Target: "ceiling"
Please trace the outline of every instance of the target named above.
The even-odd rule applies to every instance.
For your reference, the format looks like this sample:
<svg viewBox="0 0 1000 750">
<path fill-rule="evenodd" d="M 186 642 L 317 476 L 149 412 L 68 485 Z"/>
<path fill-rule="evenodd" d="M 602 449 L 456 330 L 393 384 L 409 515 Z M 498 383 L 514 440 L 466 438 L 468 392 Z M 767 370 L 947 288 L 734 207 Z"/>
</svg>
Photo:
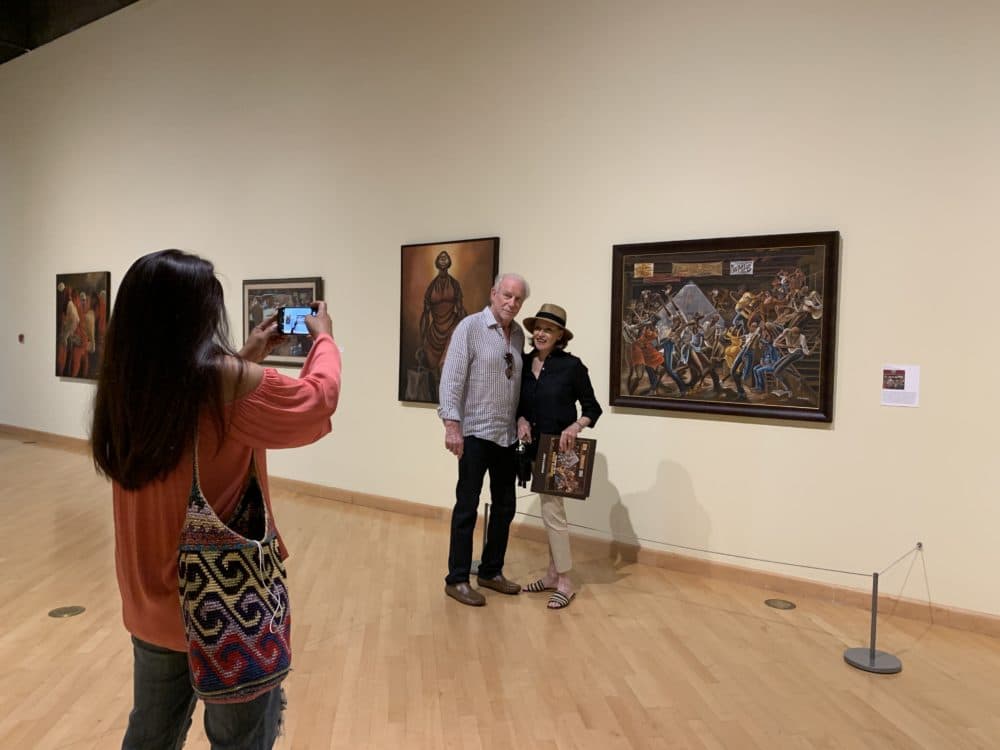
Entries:
<svg viewBox="0 0 1000 750">
<path fill-rule="evenodd" d="M 0 0 L 0 65 L 131 4 L 137 0 Z"/>
</svg>

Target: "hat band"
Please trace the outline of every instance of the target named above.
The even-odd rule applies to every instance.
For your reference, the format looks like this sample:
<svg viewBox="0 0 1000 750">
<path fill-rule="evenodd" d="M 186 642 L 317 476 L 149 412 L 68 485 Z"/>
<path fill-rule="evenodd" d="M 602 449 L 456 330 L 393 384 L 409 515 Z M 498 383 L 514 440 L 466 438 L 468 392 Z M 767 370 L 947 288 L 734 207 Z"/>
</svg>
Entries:
<svg viewBox="0 0 1000 750">
<path fill-rule="evenodd" d="M 558 324 L 561 328 L 565 328 L 565 319 L 561 318 L 554 314 L 546 311 L 541 311 L 535 315 L 535 319 L 545 319 L 550 320 Z"/>
</svg>

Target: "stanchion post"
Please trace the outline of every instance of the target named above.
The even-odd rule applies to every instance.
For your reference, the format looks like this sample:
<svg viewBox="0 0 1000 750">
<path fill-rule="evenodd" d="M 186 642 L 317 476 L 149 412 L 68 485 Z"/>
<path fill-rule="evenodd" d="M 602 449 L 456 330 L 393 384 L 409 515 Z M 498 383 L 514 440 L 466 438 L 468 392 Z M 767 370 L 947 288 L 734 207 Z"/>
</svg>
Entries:
<svg viewBox="0 0 1000 750">
<path fill-rule="evenodd" d="M 871 611 L 872 615 L 870 619 L 870 661 L 874 661 L 876 657 L 876 651 L 875 646 L 876 642 L 877 622 L 878 600 L 878 591 L 879 573 L 875 572 L 873 575 Z"/>
<path fill-rule="evenodd" d="M 844 659 L 849 665 L 865 671 L 880 674 L 894 674 L 901 671 L 902 665 L 899 659 L 892 654 L 876 650 L 877 615 L 878 609 L 878 588 L 879 572 L 874 572 L 873 577 L 871 613 L 870 618 L 870 644 L 868 648 L 858 647 L 845 650 Z"/>
</svg>

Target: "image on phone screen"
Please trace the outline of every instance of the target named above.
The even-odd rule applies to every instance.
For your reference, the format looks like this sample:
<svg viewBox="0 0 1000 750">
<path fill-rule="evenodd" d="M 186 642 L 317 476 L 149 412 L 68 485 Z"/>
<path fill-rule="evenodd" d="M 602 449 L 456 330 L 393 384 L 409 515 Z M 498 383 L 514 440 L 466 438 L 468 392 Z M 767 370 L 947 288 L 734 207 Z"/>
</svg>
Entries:
<svg viewBox="0 0 1000 750">
<path fill-rule="evenodd" d="M 280 321 L 281 331 L 284 334 L 308 334 L 309 332 L 305 324 L 305 317 L 314 314 L 311 307 L 286 307 L 282 308 Z"/>
</svg>

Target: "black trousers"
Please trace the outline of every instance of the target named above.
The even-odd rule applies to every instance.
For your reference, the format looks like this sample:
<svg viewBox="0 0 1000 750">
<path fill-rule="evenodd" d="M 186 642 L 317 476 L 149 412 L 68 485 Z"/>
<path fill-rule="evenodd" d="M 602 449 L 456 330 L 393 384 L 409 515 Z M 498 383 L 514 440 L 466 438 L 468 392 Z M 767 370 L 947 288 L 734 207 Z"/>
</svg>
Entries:
<svg viewBox="0 0 1000 750">
<path fill-rule="evenodd" d="M 455 584 L 469 581 L 475 527 L 480 496 L 486 472 L 490 477 L 491 511 L 478 576 L 491 579 L 502 572 L 509 534 L 509 526 L 515 514 L 515 462 L 514 445 L 504 447 L 490 441 L 466 435 L 462 457 L 459 461 L 459 475 L 456 487 L 456 501 L 451 518 L 451 535 L 446 583 Z"/>
</svg>

